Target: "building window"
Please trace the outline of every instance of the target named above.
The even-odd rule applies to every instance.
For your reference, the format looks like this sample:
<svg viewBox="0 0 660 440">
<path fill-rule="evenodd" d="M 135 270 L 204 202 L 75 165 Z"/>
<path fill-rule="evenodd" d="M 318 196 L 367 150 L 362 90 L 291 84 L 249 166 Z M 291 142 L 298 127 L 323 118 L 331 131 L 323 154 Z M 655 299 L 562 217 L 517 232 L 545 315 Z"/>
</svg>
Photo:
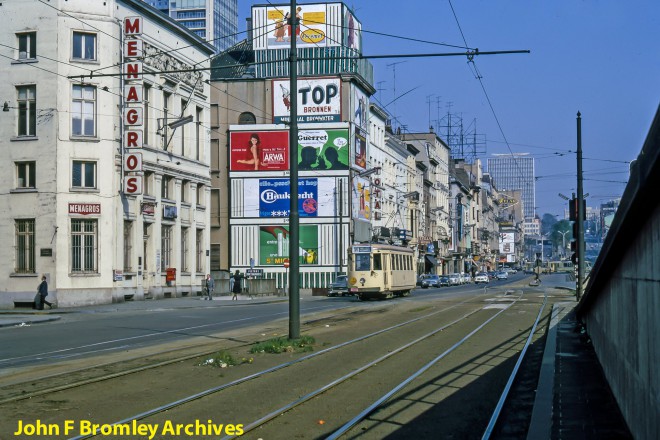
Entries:
<svg viewBox="0 0 660 440">
<path fill-rule="evenodd" d="M 197 106 L 196 111 L 196 115 L 195 138 L 195 152 L 196 150 L 195 156 L 196 160 L 201 160 L 201 132 L 203 109 Z"/>
<path fill-rule="evenodd" d="M 161 183 L 161 198 L 164 199 L 170 199 L 172 178 L 164 175 L 162 178 Z"/>
<path fill-rule="evenodd" d="M 221 270 L 221 244 L 211 244 L 210 249 L 210 270 Z"/>
<path fill-rule="evenodd" d="M 72 219 L 71 224 L 72 228 L 71 233 L 71 256 L 72 266 L 71 271 L 75 273 L 97 273 L 97 220 L 93 219 L 89 220 L 83 219 Z"/>
<path fill-rule="evenodd" d="M 36 32 L 25 33 L 17 34 L 19 54 L 18 55 L 18 60 L 36 59 Z"/>
<path fill-rule="evenodd" d="M 171 267 L 171 261 L 172 243 L 171 236 L 172 226 L 162 226 L 161 237 L 161 271 L 165 272 L 167 268 Z"/>
<path fill-rule="evenodd" d="M 199 206 L 205 206 L 205 188 L 203 184 L 199 184 L 197 185 L 196 194 L 196 204 Z"/>
<path fill-rule="evenodd" d="M 183 203 L 187 203 L 188 201 L 188 189 L 189 181 L 185 180 L 182 180 L 181 185 L 181 202 Z"/>
<path fill-rule="evenodd" d="M 36 162 L 16 162 L 16 176 L 17 180 L 16 185 L 17 188 L 36 188 Z"/>
<path fill-rule="evenodd" d="M 202 229 L 197 229 L 196 234 L 196 256 L 197 256 L 196 260 L 197 273 L 201 273 L 205 272 L 204 265 L 204 240 L 203 242 L 204 230 Z"/>
<path fill-rule="evenodd" d="M 73 32 L 73 44 L 72 59 L 92 61 L 96 60 L 96 34 L 79 32 Z"/>
<path fill-rule="evenodd" d="M 124 243 L 124 271 L 128 272 L 132 272 L 132 241 L 133 221 L 124 221 L 123 239 Z"/>
<path fill-rule="evenodd" d="M 188 228 L 181 228 L 181 272 L 188 272 L 188 257 L 187 259 L 189 247 L 188 242 Z"/>
<path fill-rule="evenodd" d="M 145 172 L 144 177 L 144 194 L 148 196 L 155 196 L 154 179 L 154 173 L 152 172 Z"/>
<path fill-rule="evenodd" d="M 96 93 L 96 87 L 85 85 L 73 85 L 73 96 L 71 112 L 72 116 L 72 134 L 75 136 L 95 136 L 95 115 Z"/>
<path fill-rule="evenodd" d="M 239 115 L 238 122 L 239 125 L 249 125 L 256 124 L 256 118 L 254 114 L 250 112 L 244 112 Z"/>
<path fill-rule="evenodd" d="M 168 146 L 167 144 L 168 134 L 167 135 L 168 126 L 169 110 L 171 107 L 171 102 L 170 102 L 172 94 L 164 91 L 163 94 L 163 112 L 164 122 L 162 126 L 162 133 L 163 139 L 162 148 L 166 150 Z"/>
<path fill-rule="evenodd" d="M 183 125 L 179 127 L 180 133 L 180 140 L 181 154 L 182 156 L 186 156 L 185 142 L 185 125 Z M 187 105 L 187 101 L 185 100 L 181 100 L 181 113 L 180 117 L 183 118 L 185 117 L 185 110 Z"/>
<path fill-rule="evenodd" d="M 144 84 L 143 91 L 143 103 L 144 107 L 143 112 L 143 143 L 150 146 L 150 116 L 151 86 L 147 84 Z"/>
<path fill-rule="evenodd" d="M 35 273 L 35 236 L 34 232 L 35 228 L 35 219 L 23 219 L 15 221 L 16 246 L 15 253 L 15 273 Z"/>
<path fill-rule="evenodd" d="M 72 188 L 96 188 L 96 162 L 88 161 L 73 161 L 72 166 Z"/>
<path fill-rule="evenodd" d="M 36 136 L 36 87 L 35 85 L 17 87 L 18 101 L 18 136 Z"/>
</svg>

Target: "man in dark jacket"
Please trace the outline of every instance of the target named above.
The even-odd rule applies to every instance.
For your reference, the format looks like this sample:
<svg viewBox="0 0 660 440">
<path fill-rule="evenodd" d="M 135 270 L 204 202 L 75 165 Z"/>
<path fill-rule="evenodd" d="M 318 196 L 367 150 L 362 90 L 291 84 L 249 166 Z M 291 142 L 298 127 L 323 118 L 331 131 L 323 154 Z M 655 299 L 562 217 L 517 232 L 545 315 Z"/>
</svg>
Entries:
<svg viewBox="0 0 660 440">
<path fill-rule="evenodd" d="M 45 299 L 48 295 L 48 286 L 45 275 L 42 276 L 42 281 L 39 286 L 38 289 L 38 293 L 40 297 L 40 303 L 37 308 L 40 310 L 43 310 L 44 304 L 48 305 L 51 310 L 52 308 L 52 303 L 49 302 Z"/>
</svg>

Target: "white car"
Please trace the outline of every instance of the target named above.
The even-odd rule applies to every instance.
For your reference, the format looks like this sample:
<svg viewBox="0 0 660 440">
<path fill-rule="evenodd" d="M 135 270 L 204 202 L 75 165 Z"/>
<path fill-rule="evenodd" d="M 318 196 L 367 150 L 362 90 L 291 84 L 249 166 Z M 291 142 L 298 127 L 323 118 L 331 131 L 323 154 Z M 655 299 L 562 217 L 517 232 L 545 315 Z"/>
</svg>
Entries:
<svg viewBox="0 0 660 440">
<path fill-rule="evenodd" d="M 461 279 L 460 274 L 456 273 L 452 273 L 454 274 L 449 275 L 449 279 L 450 285 L 460 285 L 461 283 Z"/>
<path fill-rule="evenodd" d="M 474 282 L 475 284 L 484 283 L 489 283 L 489 278 L 488 274 L 483 272 L 480 272 L 475 275 Z"/>
</svg>

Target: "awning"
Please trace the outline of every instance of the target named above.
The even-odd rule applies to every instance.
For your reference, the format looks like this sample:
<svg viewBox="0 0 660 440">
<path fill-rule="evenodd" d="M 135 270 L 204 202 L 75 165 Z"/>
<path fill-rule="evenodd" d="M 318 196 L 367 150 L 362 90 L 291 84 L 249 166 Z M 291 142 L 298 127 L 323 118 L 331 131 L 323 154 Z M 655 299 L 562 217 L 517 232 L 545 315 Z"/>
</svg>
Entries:
<svg viewBox="0 0 660 440">
<path fill-rule="evenodd" d="M 431 255 L 425 255 L 425 259 L 431 264 L 434 266 L 437 266 L 438 264 L 438 263 L 435 257 Z"/>
</svg>

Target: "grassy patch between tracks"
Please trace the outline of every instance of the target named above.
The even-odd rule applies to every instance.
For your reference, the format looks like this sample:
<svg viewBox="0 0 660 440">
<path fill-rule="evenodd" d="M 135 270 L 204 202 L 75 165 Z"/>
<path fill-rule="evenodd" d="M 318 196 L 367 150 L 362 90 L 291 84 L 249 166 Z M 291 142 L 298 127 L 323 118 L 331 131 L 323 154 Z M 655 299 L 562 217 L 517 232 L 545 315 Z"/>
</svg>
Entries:
<svg viewBox="0 0 660 440">
<path fill-rule="evenodd" d="M 228 351 L 223 350 L 214 354 L 214 355 L 203 362 L 199 365 L 206 366 L 212 366 L 221 368 L 225 368 L 229 366 L 233 366 L 246 363 L 250 364 L 253 362 L 253 358 L 243 358 L 239 360 L 235 359 Z"/>
<path fill-rule="evenodd" d="M 310 336 L 303 336 L 296 339 L 289 339 L 285 337 L 279 337 L 271 339 L 267 341 L 261 342 L 254 344 L 250 350 L 251 353 L 270 353 L 297 352 L 295 353 L 313 351 L 313 346 L 315 343 L 315 339 Z"/>
</svg>

